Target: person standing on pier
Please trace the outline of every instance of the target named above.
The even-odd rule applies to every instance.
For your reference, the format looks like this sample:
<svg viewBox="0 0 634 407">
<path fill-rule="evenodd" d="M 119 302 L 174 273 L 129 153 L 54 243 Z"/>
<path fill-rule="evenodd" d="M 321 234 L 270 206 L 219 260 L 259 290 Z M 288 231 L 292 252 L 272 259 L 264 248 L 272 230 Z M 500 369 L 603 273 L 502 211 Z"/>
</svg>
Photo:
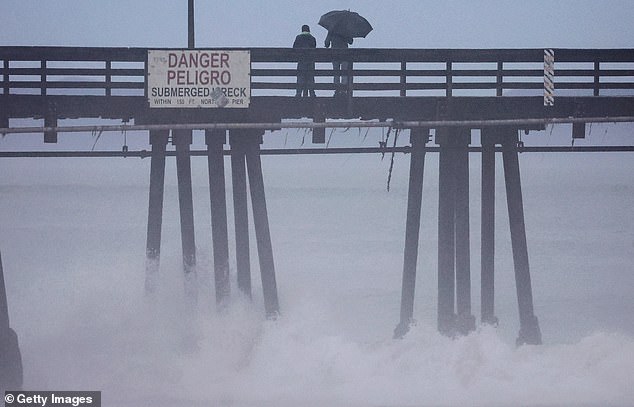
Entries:
<svg viewBox="0 0 634 407">
<path fill-rule="evenodd" d="M 365 38 L 373 29 L 370 23 L 363 17 L 357 13 L 349 10 L 333 10 L 326 13 L 320 17 L 318 24 L 326 29 L 328 32 L 325 42 L 325 47 L 335 49 L 346 49 L 353 43 L 353 39 L 361 37 Z M 341 60 L 342 56 L 333 56 L 333 81 L 335 85 L 335 96 L 344 95 L 350 92 L 350 98 L 352 95 L 352 59 L 346 56 L 346 60 Z"/>
<path fill-rule="evenodd" d="M 342 35 L 329 29 L 325 42 L 325 48 L 344 49 L 353 43 L 353 39 Z M 348 61 L 333 60 L 333 68 L 335 72 L 333 80 L 336 85 L 340 85 L 343 84 L 347 89 L 348 81 L 348 76 L 345 74 L 341 75 L 341 71 L 347 72 L 349 65 Z M 346 93 L 347 91 L 338 87 L 335 91 L 335 96 Z"/>
<path fill-rule="evenodd" d="M 296 97 L 307 96 L 316 97 L 314 87 L 315 83 L 314 76 L 315 64 L 312 59 L 305 57 L 299 57 L 297 68 L 297 82 Z M 316 49 L 316 40 L 310 32 L 310 27 L 307 25 L 302 25 L 302 32 L 296 36 L 293 46 L 293 48 L 304 49 Z"/>
</svg>

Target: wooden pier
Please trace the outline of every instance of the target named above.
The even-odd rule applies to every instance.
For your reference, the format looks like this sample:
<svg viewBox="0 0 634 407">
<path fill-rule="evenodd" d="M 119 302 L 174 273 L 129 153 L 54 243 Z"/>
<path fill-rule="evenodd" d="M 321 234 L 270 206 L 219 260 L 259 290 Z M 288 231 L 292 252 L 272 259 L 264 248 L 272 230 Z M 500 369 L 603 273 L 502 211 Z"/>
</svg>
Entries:
<svg viewBox="0 0 634 407">
<path fill-rule="evenodd" d="M 241 52 L 249 55 L 249 105 L 244 108 L 205 108 L 153 107 L 148 85 L 150 50 L 138 48 L 6 47 L 0 50 L 0 133 L 21 132 L 8 121 L 17 118 L 43 119 L 43 143 L 57 143 L 58 120 L 70 118 L 117 119 L 130 128 L 149 130 L 151 166 L 148 210 L 146 288 L 150 294 L 156 288 L 160 258 L 164 176 L 168 142 L 175 146 L 179 192 L 184 281 L 188 298 L 195 302 L 197 287 L 190 158 L 194 153 L 190 149 L 193 129 L 205 129 L 207 151 L 194 152 L 208 157 L 216 301 L 220 308 L 226 306 L 230 290 L 224 155 L 230 155 L 236 244 L 237 288 L 247 296 L 251 295 L 247 188 L 250 192 L 266 314 L 274 318 L 280 311 L 260 156 L 264 129 L 282 128 L 287 121 L 300 119 L 313 130 L 313 143 L 324 143 L 325 127 L 336 126 L 334 119 L 347 120 L 348 125 L 395 127 L 409 132 L 410 146 L 400 150 L 411 153 L 400 319 L 394 337 L 405 336 L 413 320 L 425 154 L 439 150 L 438 277 L 438 330 L 447 335 L 466 334 L 476 328 L 471 298 L 469 195 L 469 151 L 480 150 L 482 159 L 481 289 L 480 322 L 497 324 L 494 306 L 495 151 L 502 152 L 520 322 L 518 344 L 541 344 L 539 322 L 534 314 L 518 152 L 524 148 L 518 141 L 518 132 L 542 129 L 545 124 L 561 121 L 575 122 L 575 137 L 582 137 L 586 121 L 634 121 L 634 49 L 397 49 L 297 50 L 282 48 L 218 49 L 213 52 Z M 316 97 L 295 98 L 297 60 L 301 57 L 315 60 Z M 347 72 L 335 72 L 332 60 L 349 61 Z M 481 129 L 480 147 L 472 145 L 471 130 Z M 338 86 L 332 78 L 341 73 L 352 79 Z M 24 153 L 5 152 L 3 156 L 30 156 Z M 432 129 L 436 146 L 428 146 Z M 343 96 L 333 97 L 335 90 L 343 90 Z M 364 152 L 345 148 L 340 153 Z"/>
</svg>

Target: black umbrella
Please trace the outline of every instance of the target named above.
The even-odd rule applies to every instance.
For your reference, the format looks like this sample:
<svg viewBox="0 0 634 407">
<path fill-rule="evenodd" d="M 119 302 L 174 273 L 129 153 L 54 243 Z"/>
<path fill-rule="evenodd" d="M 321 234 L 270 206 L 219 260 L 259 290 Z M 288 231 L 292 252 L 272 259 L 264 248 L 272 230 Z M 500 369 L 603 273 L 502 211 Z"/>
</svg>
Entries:
<svg viewBox="0 0 634 407">
<path fill-rule="evenodd" d="M 357 13 L 346 10 L 333 10 L 321 16 L 318 24 L 326 29 L 330 32 L 338 34 L 346 38 L 366 37 L 369 32 L 373 29 L 370 23 L 363 17 Z"/>
</svg>

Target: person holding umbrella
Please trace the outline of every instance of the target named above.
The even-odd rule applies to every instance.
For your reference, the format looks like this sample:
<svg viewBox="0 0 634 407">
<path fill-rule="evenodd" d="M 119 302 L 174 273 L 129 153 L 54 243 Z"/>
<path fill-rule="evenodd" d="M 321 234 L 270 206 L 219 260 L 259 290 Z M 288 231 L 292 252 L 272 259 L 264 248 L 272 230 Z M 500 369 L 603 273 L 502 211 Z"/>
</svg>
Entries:
<svg viewBox="0 0 634 407">
<path fill-rule="evenodd" d="M 370 23 L 363 17 L 357 13 L 349 10 L 333 10 L 321 16 L 318 24 L 328 30 L 328 34 L 325 40 L 325 47 L 345 49 L 353 43 L 353 38 L 364 37 L 373 29 Z M 347 71 L 350 69 L 349 62 L 340 60 L 338 58 L 333 60 L 333 68 L 335 72 L 333 76 L 333 80 L 336 85 L 344 84 L 346 89 L 350 88 L 351 80 L 347 75 L 341 75 L 341 71 Z M 338 88 L 335 92 L 335 96 L 346 92 Z"/>
<path fill-rule="evenodd" d="M 336 32 L 329 30 L 325 40 L 325 48 L 342 49 L 348 48 L 348 45 L 353 43 L 353 38 L 347 38 Z M 347 61 L 333 60 L 333 68 L 335 72 L 333 79 L 334 83 L 338 85 L 342 83 L 347 86 L 348 84 L 348 75 L 341 75 L 341 71 L 347 72 L 349 65 Z M 346 93 L 344 92 L 346 91 L 339 88 L 335 90 L 335 96 Z"/>
<path fill-rule="evenodd" d="M 297 80 L 296 97 L 307 96 L 316 97 L 314 87 L 315 82 L 314 78 L 315 62 L 304 57 L 299 58 L 297 68 Z M 310 32 L 310 27 L 307 25 L 302 25 L 302 32 L 296 36 L 293 46 L 293 48 L 316 48 L 316 41 Z"/>
</svg>

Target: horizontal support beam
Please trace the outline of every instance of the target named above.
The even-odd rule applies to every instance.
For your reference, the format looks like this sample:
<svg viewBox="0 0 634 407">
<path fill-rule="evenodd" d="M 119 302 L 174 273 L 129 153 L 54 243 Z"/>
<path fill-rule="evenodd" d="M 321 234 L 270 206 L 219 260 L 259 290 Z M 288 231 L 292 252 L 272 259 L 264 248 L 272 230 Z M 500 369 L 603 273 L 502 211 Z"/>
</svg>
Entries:
<svg viewBox="0 0 634 407">
<path fill-rule="evenodd" d="M 290 48 L 233 48 L 213 47 L 214 50 L 241 50 L 250 51 L 253 62 L 293 62 L 303 55 L 307 55 L 318 61 L 328 62 L 332 60 L 332 55 L 345 56 L 357 62 L 392 62 L 396 61 L 415 62 L 443 62 L 447 61 L 460 62 L 535 62 L 543 60 L 543 48 L 515 49 L 425 49 L 387 48 L 378 49 L 362 48 L 335 50 L 330 49 L 298 50 Z M 107 48 L 100 47 L 18 46 L 0 47 L 0 59 L 27 61 L 49 60 L 54 61 L 101 61 L 105 60 L 120 61 L 144 61 L 147 54 L 147 48 L 125 48 L 121 47 Z M 634 62 L 634 55 L 631 49 L 577 49 L 553 48 L 558 62 L 586 62 L 590 61 L 609 62 Z"/>
<path fill-rule="evenodd" d="M 0 158 L 122 158 L 145 158 L 150 157 L 150 150 L 125 151 L 26 151 L 0 152 Z M 261 155 L 320 155 L 343 154 L 361 154 L 410 153 L 410 146 L 380 148 L 367 147 L 351 148 L 316 148 L 290 149 L 261 149 Z M 538 146 L 534 147 L 519 147 L 517 152 L 524 153 L 568 153 L 597 152 L 634 152 L 634 146 Z M 206 156 L 207 150 L 190 150 L 190 156 Z M 424 152 L 435 153 L 439 152 L 439 147 L 426 147 Z M 482 151 L 481 147 L 469 147 L 468 152 L 473 153 L 478 153 Z M 175 156 L 175 151 L 165 151 L 166 156 Z M 223 154 L 227 156 L 231 155 L 231 150 L 224 150 Z M 502 152 L 501 147 L 496 147 L 495 152 Z"/>
<path fill-rule="evenodd" d="M 86 89 L 144 89 L 145 85 L 144 82 L 134 81 L 121 82 L 117 81 L 109 81 L 111 82 L 99 81 L 47 81 L 46 84 L 45 89 L 67 89 L 71 90 Z M 13 81 L 9 84 L 11 89 L 41 89 L 41 82 L 33 81 Z"/>
<path fill-rule="evenodd" d="M 319 122 L 297 121 L 290 121 L 274 123 L 220 123 L 172 124 L 96 125 L 41 127 L 36 126 L 22 127 L 10 127 L 0 128 L 0 134 L 17 134 L 51 132 L 68 133 L 91 132 L 95 133 L 115 131 L 121 132 L 145 130 L 196 130 L 219 129 L 256 129 L 271 130 L 294 129 L 329 128 L 391 128 L 404 129 L 421 127 L 426 128 L 461 127 L 477 128 L 493 126 L 516 126 L 520 128 L 527 126 L 580 123 L 619 123 L 634 122 L 634 116 L 619 116 L 615 117 L 580 117 L 558 118 L 495 119 L 487 120 L 444 120 L 400 121 L 393 120 L 379 121 L 360 121 L 356 120 Z"/>
</svg>

